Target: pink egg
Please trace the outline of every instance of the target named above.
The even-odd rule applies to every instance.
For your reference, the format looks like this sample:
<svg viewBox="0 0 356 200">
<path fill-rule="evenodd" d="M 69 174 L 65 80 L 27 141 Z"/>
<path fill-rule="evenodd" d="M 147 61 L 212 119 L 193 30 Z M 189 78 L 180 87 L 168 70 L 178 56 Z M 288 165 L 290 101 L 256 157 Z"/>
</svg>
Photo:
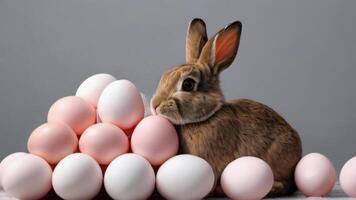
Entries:
<svg viewBox="0 0 356 200">
<path fill-rule="evenodd" d="M 91 126 L 85 130 L 81 136 L 79 143 L 79 148 L 82 153 L 85 153 L 91 156 L 100 164 L 106 165 L 110 163 L 114 158 L 122 154 L 127 152 L 129 147 L 129 142 L 127 137 L 125 133 L 119 128 L 112 124 L 106 123 L 100 123 Z"/>
<path fill-rule="evenodd" d="M 97 107 L 97 111 L 99 115 L 102 122 L 106 122 L 115 124 L 122 129 L 127 129 L 131 128 L 137 124 L 144 116 L 144 109 L 143 100 L 138 90 L 135 85 L 131 82 L 127 80 L 118 80 L 109 84 L 103 91 L 99 99 Z"/>
<path fill-rule="evenodd" d="M 245 156 L 237 159 L 228 164 L 224 170 L 221 176 L 221 186 L 226 195 L 232 199 L 261 199 L 268 194 L 272 187 L 274 179 L 272 170 L 268 164 L 263 160 L 259 158 L 250 156 Z"/>
<path fill-rule="evenodd" d="M 39 157 L 31 154 L 29 154 L 20 157 L 12 162 L 6 169 L 3 176 L 2 181 L 4 191 L 12 196 L 23 200 L 27 200 L 40 199 L 44 196 L 50 191 L 51 187 L 51 181 L 52 169 L 46 161 Z"/>
<path fill-rule="evenodd" d="M 72 129 L 68 126 L 64 124 L 51 122 L 43 124 L 34 130 L 30 136 L 27 143 L 28 149 L 30 153 L 41 157 L 51 164 L 55 164 L 59 162 L 63 158 L 68 155 L 72 153 L 76 150 L 78 144 L 78 140 L 76 135 Z"/>
<path fill-rule="evenodd" d="M 96 119 L 96 115 L 94 107 L 81 98 L 76 96 L 68 96 L 60 99 L 55 102 L 51 107 L 48 113 L 48 122 L 57 122 L 64 123 L 70 126 L 74 130 L 77 135 L 79 135 L 87 128 L 91 125 L 95 123 Z"/>
<path fill-rule="evenodd" d="M 136 127 L 132 135 L 131 140 L 131 147 L 133 152 L 140 155 L 144 157 L 153 165 L 160 165 L 168 159 L 176 154 L 178 150 L 178 137 L 175 129 L 173 125 L 166 119 L 160 116 L 150 116 L 143 119 Z"/>
<path fill-rule="evenodd" d="M 302 158 L 297 165 L 295 171 L 295 181 L 298 188 L 304 195 L 309 196 L 324 196 L 329 193 L 332 189 L 335 183 L 336 179 L 336 171 L 333 165 L 328 158 L 321 154 L 317 153 L 310 153 Z"/>
<path fill-rule="evenodd" d="M 15 160 L 25 155 L 27 155 L 27 153 L 21 152 L 15 152 L 17 153 L 13 153 L 7 156 L 1 161 L 0 166 L 0 189 L 2 189 L 2 177 L 3 173 L 10 164 Z"/>
<path fill-rule="evenodd" d="M 352 158 L 345 163 L 341 170 L 339 179 L 341 187 L 346 194 L 351 197 L 356 198 L 356 156 Z"/>
</svg>

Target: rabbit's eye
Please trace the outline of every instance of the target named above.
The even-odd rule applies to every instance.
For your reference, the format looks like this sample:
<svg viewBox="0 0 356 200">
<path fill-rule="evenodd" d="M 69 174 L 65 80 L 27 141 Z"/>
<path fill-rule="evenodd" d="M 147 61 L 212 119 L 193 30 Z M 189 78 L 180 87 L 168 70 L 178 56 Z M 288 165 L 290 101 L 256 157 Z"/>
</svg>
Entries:
<svg viewBox="0 0 356 200">
<path fill-rule="evenodd" d="M 190 91 L 194 90 L 195 82 L 196 81 L 190 78 L 188 78 L 184 80 L 182 84 L 182 90 L 185 91 Z"/>
</svg>

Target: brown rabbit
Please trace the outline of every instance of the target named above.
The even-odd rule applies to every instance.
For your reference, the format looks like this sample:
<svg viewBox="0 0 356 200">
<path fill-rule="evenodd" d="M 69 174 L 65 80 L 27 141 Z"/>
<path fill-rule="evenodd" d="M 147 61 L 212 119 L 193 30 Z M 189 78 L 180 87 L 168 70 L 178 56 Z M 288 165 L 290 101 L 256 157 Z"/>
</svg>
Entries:
<svg viewBox="0 0 356 200">
<path fill-rule="evenodd" d="M 219 178 L 226 165 L 237 158 L 244 156 L 256 156 L 266 161 L 272 168 L 275 180 L 269 196 L 278 196 L 290 194 L 296 190 L 294 182 L 294 169 L 302 154 L 301 142 L 297 132 L 277 113 L 266 105 L 247 99 L 225 101 L 219 85 L 219 74 L 233 62 L 238 50 L 242 25 L 238 20 L 218 32 L 213 38 L 208 41 L 204 22 L 200 19 L 193 19 L 189 25 L 186 40 L 186 64 L 181 64 L 170 69 L 163 74 L 158 85 L 156 92 L 151 100 L 151 108 L 152 112 L 162 115 L 175 124 L 180 140 L 180 153 L 187 153 L 196 155 L 205 159 L 212 165 L 217 181 L 216 193 L 220 193 Z"/>
</svg>

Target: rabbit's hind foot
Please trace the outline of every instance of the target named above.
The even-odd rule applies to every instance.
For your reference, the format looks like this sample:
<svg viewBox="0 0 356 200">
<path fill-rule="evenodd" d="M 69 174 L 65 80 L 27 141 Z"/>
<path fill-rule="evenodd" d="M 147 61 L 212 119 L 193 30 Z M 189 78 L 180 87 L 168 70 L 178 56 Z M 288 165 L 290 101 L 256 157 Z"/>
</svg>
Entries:
<svg viewBox="0 0 356 200">
<path fill-rule="evenodd" d="M 276 197 L 289 195 L 293 194 L 296 190 L 296 189 L 293 183 L 285 181 L 274 181 L 272 188 L 268 194 L 267 196 L 270 197 Z"/>
</svg>

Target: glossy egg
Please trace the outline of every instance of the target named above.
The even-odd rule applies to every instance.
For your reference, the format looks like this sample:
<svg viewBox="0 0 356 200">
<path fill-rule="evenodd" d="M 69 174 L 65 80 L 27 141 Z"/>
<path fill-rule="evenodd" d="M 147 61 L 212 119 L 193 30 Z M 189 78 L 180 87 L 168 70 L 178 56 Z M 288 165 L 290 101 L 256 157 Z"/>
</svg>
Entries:
<svg viewBox="0 0 356 200">
<path fill-rule="evenodd" d="M 62 123 L 66 124 L 72 128 L 75 132 L 78 135 L 82 134 L 83 131 L 90 126 L 95 123 L 96 119 L 96 115 L 94 107 L 88 103 L 80 97 L 74 96 L 68 96 L 62 98 L 58 100 L 53 104 L 49 110 L 47 120 L 48 118 L 48 122 L 55 122 Z"/>
<path fill-rule="evenodd" d="M 339 178 L 340 184 L 343 191 L 350 197 L 356 198 L 356 157 L 353 157 L 345 163 L 341 170 Z"/>
<path fill-rule="evenodd" d="M 116 78 L 109 74 L 101 73 L 102 74 L 97 74 L 93 75 L 88 78 L 83 82 L 81 84 L 78 88 L 76 92 L 76 96 L 78 96 L 82 98 L 92 105 L 95 109 L 97 106 L 97 104 L 100 96 L 105 87 L 112 82 L 116 80 Z"/>
<path fill-rule="evenodd" d="M 105 173 L 104 180 L 104 185 L 106 190 L 110 197 L 117 200 L 138 199 L 147 199 L 152 193 L 154 189 L 155 185 L 155 176 L 154 171 L 151 166 L 149 162 L 142 157 L 136 154 L 130 153 L 128 154 L 124 154 L 114 159 L 107 168 Z"/>
<path fill-rule="evenodd" d="M 259 158 L 250 156 L 245 156 L 237 159 L 228 164 L 224 170 L 221 176 L 221 186 L 226 195 L 232 199 L 262 199 L 271 189 L 274 181 L 272 169 L 270 167 L 265 161 Z"/>
<path fill-rule="evenodd" d="M 62 159 L 66 156 L 72 153 L 76 150 L 78 144 L 78 140 L 76 135 L 72 129 L 68 126 L 64 124 L 51 122 L 53 123 L 47 123 L 43 124 L 34 130 L 31 134 L 28 140 L 27 146 L 30 153 L 41 157 L 51 164 L 56 164 Z"/>
<path fill-rule="evenodd" d="M 101 169 L 99 165 L 93 158 L 88 155 L 81 153 L 76 153 L 68 156 L 61 160 L 55 168 L 53 172 L 52 181 L 53 188 L 57 195 L 64 199 L 91 199 L 97 195 L 101 189 L 102 183 L 103 178 Z"/>
<path fill-rule="evenodd" d="M 310 153 L 302 158 L 297 165 L 295 171 L 295 181 L 298 188 L 304 195 L 309 196 L 324 196 L 329 193 L 332 189 L 336 181 L 336 171 L 333 165 L 329 159 L 323 155 L 319 153 Z"/>
<path fill-rule="evenodd" d="M 171 158 L 164 163 L 158 170 L 156 177 L 156 185 L 158 190 L 161 195 L 167 199 L 181 199 L 190 200 L 203 199 L 212 189 L 215 181 L 214 174 L 212 167 L 203 159 L 197 156 L 186 154 L 182 154 Z"/>
<path fill-rule="evenodd" d="M 98 103 L 97 111 L 99 115 L 102 122 L 106 122 L 115 124 L 122 129 L 128 129 L 134 126 L 143 118 L 144 114 L 144 107 L 142 99 L 140 93 L 134 84 L 127 80 L 118 80 L 111 83 L 105 88 L 100 97 Z"/>
<path fill-rule="evenodd" d="M 81 152 L 89 155 L 96 159 L 99 164 L 106 165 L 110 163 L 114 158 L 122 154 L 127 153 L 129 146 L 129 142 L 127 137 L 125 133 L 121 129 L 116 126 L 112 124 L 106 123 L 100 123 L 91 126 L 87 129 L 84 132 L 81 136 L 79 143 L 79 148 Z"/>
<path fill-rule="evenodd" d="M 5 157 L 0 163 L 0 191 L 2 188 L 2 177 L 3 173 L 10 164 L 15 160 L 22 156 L 27 155 L 27 153 L 21 152 L 15 152 L 17 153 L 13 153 Z"/>
<path fill-rule="evenodd" d="M 35 155 L 27 154 L 16 159 L 9 165 L 3 173 L 2 181 L 3 187 L 5 192 L 16 198 L 20 199 L 27 200 L 39 199 L 43 197 L 50 191 L 51 187 L 51 180 L 52 170 L 48 163 L 43 159 Z"/>
<path fill-rule="evenodd" d="M 136 127 L 133 132 L 131 139 L 131 147 L 133 152 L 140 155 L 144 157 L 153 165 L 158 166 L 177 153 L 178 149 L 178 137 L 175 129 L 173 125 L 166 119 L 160 116 L 148 116 L 141 121 Z"/>
</svg>

